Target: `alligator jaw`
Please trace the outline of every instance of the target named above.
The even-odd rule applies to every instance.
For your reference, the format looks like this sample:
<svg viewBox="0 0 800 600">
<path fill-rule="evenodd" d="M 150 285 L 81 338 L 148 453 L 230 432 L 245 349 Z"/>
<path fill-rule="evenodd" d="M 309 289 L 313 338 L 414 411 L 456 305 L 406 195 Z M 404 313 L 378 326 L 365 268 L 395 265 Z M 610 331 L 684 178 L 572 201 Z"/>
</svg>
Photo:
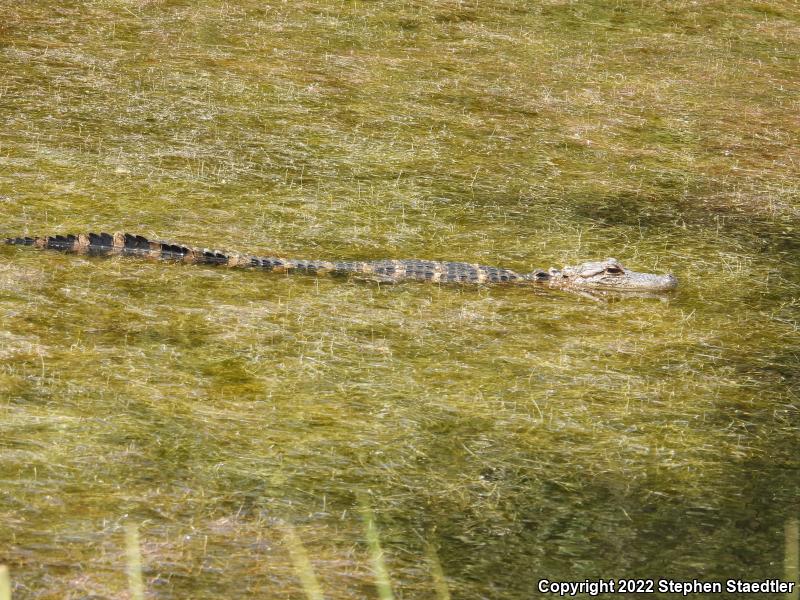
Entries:
<svg viewBox="0 0 800 600">
<path fill-rule="evenodd" d="M 593 290 L 610 290 L 624 292 L 665 292 L 677 288 L 677 278 L 671 274 L 657 274 L 637 272 L 627 269 L 617 259 L 609 258 L 603 261 L 585 263 L 575 266 L 566 266 L 562 270 L 550 269 L 547 281 L 551 287 L 562 289 Z"/>
</svg>

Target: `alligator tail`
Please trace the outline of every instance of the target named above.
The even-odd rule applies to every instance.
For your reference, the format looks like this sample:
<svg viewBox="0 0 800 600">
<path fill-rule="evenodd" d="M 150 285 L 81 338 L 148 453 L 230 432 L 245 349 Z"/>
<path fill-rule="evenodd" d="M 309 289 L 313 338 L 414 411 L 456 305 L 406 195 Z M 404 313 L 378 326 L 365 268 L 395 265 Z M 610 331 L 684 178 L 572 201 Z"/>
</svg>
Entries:
<svg viewBox="0 0 800 600">
<path fill-rule="evenodd" d="M 118 242 L 121 246 L 120 253 L 125 255 L 140 256 L 169 261 L 177 261 L 195 264 L 223 265 L 238 266 L 249 263 L 249 257 L 243 257 L 239 255 L 223 252 L 218 250 L 200 249 L 164 241 L 150 240 L 142 236 L 127 234 L 117 234 L 114 236 L 120 238 Z"/>
<path fill-rule="evenodd" d="M 13 238 L 6 238 L 2 241 L 6 244 L 13 245 L 18 245 L 33 246 L 35 243 L 35 238 L 29 237 L 17 237 Z"/>
<path fill-rule="evenodd" d="M 243 265 L 274 272 L 285 273 L 302 273 L 314 275 L 319 274 L 339 274 L 334 263 L 327 261 L 322 261 L 268 257 L 254 257 L 241 257 L 250 262 Z"/>
<path fill-rule="evenodd" d="M 214 250 L 201 250 L 181 245 L 160 241 L 154 241 L 142 236 L 123 233 L 87 233 L 89 234 L 51 236 L 34 238 L 28 237 L 4 238 L 4 243 L 14 245 L 22 245 L 73 253 L 96 255 L 127 255 L 204 264 L 227 264 L 241 262 L 239 255 L 230 255 Z"/>
<path fill-rule="evenodd" d="M 73 248 L 77 241 L 79 236 L 70 235 L 60 236 L 40 237 L 36 238 L 30 237 L 24 237 L 8 238 L 4 239 L 5 244 L 32 246 L 39 248 L 45 248 L 64 251 L 69 251 Z"/>
</svg>

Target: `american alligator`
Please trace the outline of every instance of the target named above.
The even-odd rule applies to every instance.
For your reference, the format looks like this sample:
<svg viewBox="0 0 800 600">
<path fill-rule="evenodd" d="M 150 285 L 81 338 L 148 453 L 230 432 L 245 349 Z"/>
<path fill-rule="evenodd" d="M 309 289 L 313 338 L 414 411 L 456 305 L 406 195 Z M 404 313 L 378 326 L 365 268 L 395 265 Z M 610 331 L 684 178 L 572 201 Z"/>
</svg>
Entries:
<svg viewBox="0 0 800 600">
<path fill-rule="evenodd" d="M 605 290 L 643 292 L 660 292 L 675 289 L 678 280 L 671 274 L 662 275 L 630 271 L 614 258 L 556 269 L 536 270 L 524 275 L 508 269 L 458 262 L 445 262 L 424 260 L 330 261 L 261 257 L 192 247 L 160 241 L 150 240 L 142 236 L 123 233 L 89 233 L 78 235 L 61 235 L 35 238 L 31 237 L 6 238 L 4 243 L 90 255 L 128 255 L 195 264 L 222 265 L 230 267 L 261 269 L 274 272 L 342 275 L 355 274 L 360 277 L 388 283 L 412 280 L 446 283 L 533 283 L 566 290 Z"/>
</svg>

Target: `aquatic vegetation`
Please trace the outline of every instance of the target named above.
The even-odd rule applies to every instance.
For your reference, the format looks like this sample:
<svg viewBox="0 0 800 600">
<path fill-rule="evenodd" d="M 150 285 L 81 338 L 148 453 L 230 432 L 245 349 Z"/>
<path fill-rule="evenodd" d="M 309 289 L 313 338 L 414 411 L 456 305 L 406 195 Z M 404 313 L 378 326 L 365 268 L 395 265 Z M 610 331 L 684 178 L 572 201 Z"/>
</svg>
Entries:
<svg viewBox="0 0 800 600">
<path fill-rule="evenodd" d="M 0 237 L 124 229 L 207 247 L 229 239 L 232 246 L 265 255 L 330 257 L 341 260 L 418 257 L 503 265 L 520 272 L 614 256 L 636 271 L 674 272 L 682 284 L 668 303 L 644 298 L 601 304 L 559 291 L 345 281 L 0 249 L 0 563 L 9 566 L 15 598 L 120 597 L 130 589 L 126 569 L 138 553 L 145 598 L 279 597 L 374 598 L 376 547 L 396 598 L 532 598 L 539 579 L 581 580 L 587 577 L 776 578 L 792 572 L 798 497 L 798 144 L 798 7 L 791 3 L 522 2 L 517 0 L 368 2 L 184 2 L 180 0 L 0 1 Z"/>
</svg>

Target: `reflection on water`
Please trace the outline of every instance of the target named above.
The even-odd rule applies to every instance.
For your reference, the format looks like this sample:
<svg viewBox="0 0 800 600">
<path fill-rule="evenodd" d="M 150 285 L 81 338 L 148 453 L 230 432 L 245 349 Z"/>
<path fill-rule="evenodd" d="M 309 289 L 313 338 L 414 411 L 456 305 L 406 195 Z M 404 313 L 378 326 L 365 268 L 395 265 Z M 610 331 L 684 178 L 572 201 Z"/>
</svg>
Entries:
<svg viewBox="0 0 800 600">
<path fill-rule="evenodd" d="M 376 597 L 374 567 L 379 552 L 396 598 L 539 598 L 538 582 L 620 577 L 710 581 L 797 578 L 798 447 L 798 283 L 795 149 L 786 110 L 797 93 L 791 14 L 736 4 L 727 16 L 712 9 L 518 3 L 207 3 L 199 8 L 172 1 L 31 3 L 0 5 L 0 210 L 3 236 L 126 230 L 203 246 L 322 259 L 426 258 L 497 264 L 523 272 L 615 256 L 637 271 L 674 272 L 681 286 L 663 302 L 637 297 L 588 298 L 540 288 L 378 284 L 0 248 L 0 562 L 10 566 L 15 597 L 119 597 L 127 589 L 125 524 L 138 524 L 143 585 L 156 598 L 286 597 L 320 589 L 330 598 Z"/>
</svg>

